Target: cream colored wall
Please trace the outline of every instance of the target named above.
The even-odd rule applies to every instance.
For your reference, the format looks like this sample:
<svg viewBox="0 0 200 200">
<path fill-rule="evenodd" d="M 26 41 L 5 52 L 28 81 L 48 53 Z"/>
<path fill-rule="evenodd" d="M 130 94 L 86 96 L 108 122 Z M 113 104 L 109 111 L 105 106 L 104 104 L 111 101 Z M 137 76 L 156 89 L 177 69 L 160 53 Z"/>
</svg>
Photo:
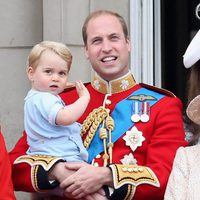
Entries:
<svg viewBox="0 0 200 200">
<path fill-rule="evenodd" d="M 23 100 L 30 87 L 29 81 L 27 79 L 25 71 L 26 65 L 26 58 L 32 46 L 43 40 L 53 40 L 63 42 L 69 46 L 73 54 L 73 60 L 72 69 L 70 73 L 70 81 L 74 81 L 76 79 L 81 79 L 85 82 L 90 81 L 91 70 L 84 54 L 81 35 L 81 28 L 84 20 L 91 11 L 99 9 L 109 9 L 120 13 L 127 21 L 129 23 L 129 0 L 46 0 L 9 0 L 11 1 L 0 0 L 0 62 L 0 92 L 1 96 L 0 101 L 0 125 L 6 141 L 7 149 L 10 151 L 21 136 L 23 129 Z M 17 199 L 21 200 L 25 200 L 29 199 L 29 195 L 22 192 L 16 192 Z"/>
</svg>

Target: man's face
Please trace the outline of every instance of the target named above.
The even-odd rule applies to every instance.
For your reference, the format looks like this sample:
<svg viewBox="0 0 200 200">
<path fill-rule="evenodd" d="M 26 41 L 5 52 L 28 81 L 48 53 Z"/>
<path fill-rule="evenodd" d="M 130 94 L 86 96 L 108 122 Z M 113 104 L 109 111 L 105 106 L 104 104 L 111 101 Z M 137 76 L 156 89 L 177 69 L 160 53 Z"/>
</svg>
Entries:
<svg viewBox="0 0 200 200">
<path fill-rule="evenodd" d="M 85 51 L 86 55 L 90 61 L 93 68 L 102 78 L 109 81 L 120 77 L 126 74 L 129 70 L 128 66 L 130 47 L 130 41 L 125 38 L 122 27 L 118 19 L 114 16 L 108 14 L 104 14 L 90 20 L 88 24 L 87 31 L 87 43 L 85 47 Z"/>
</svg>

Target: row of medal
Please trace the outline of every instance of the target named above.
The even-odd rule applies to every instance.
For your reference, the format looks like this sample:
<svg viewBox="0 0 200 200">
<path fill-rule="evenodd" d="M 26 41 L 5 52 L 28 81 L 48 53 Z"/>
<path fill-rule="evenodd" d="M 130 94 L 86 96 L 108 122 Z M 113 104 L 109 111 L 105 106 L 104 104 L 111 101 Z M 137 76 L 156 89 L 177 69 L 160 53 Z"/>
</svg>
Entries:
<svg viewBox="0 0 200 200">
<path fill-rule="evenodd" d="M 134 101 L 132 104 L 131 112 L 132 116 L 131 114 L 131 119 L 134 123 L 137 122 L 141 121 L 142 122 L 148 122 L 150 118 L 150 104 L 151 103 L 147 102 Z"/>
</svg>

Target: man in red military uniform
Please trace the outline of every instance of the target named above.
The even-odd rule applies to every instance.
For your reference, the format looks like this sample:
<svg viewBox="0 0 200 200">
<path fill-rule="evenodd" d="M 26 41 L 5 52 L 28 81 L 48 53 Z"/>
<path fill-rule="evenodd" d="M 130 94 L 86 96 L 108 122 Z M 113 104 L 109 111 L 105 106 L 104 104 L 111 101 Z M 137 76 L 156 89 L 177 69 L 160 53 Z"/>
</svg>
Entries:
<svg viewBox="0 0 200 200">
<path fill-rule="evenodd" d="M 91 83 L 86 84 L 91 96 L 89 105 L 85 113 L 78 121 L 83 124 L 82 133 L 84 144 L 89 153 L 89 162 L 91 165 L 83 163 L 64 163 L 62 159 L 51 157 L 44 157 L 24 156 L 28 147 L 26 143 L 26 134 L 24 134 L 10 154 L 10 157 L 13 164 L 13 179 L 15 190 L 31 191 L 42 191 L 55 188 L 58 184 L 55 180 L 64 173 L 68 173 L 73 170 L 73 174 L 68 176 L 59 186 L 63 189 L 65 196 L 72 198 L 81 199 L 84 197 L 92 199 L 107 199 L 101 194 L 98 195 L 97 191 L 104 187 L 107 195 L 114 199 L 135 199 L 133 200 L 150 199 L 159 200 L 163 199 L 166 186 L 176 151 L 178 147 L 188 144 L 184 139 L 184 133 L 182 117 L 182 105 L 181 101 L 169 92 L 147 85 L 136 83 L 133 76 L 129 70 L 128 64 L 130 49 L 131 49 L 128 34 L 127 27 L 122 17 L 115 13 L 107 11 L 96 11 L 87 18 L 82 29 L 86 56 L 89 60 L 95 72 Z M 78 97 L 75 90 L 71 90 L 60 94 L 66 105 L 74 102 Z M 43 167 L 45 164 L 52 167 L 47 173 Z"/>
<path fill-rule="evenodd" d="M 3 136 L 0 130 L 0 199 L 13 200 L 15 200 L 14 192 L 13 187 L 11 176 L 11 166 L 8 154 L 6 148 Z"/>
</svg>

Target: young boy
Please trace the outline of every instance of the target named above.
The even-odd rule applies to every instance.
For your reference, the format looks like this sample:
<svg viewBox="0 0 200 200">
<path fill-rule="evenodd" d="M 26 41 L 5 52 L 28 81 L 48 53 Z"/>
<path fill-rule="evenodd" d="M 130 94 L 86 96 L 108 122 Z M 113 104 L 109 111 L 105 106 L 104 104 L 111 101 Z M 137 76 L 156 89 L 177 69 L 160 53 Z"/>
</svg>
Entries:
<svg viewBox="0 0 200 200">
<path fill-rule="evenodd" d="M 88 157 L 88 154 L 82 143 L 82 140 L 80 134 L 81 125 L 76 122 L 84 112 L 90 100 L 90 95 L 88 91 L 81 81 L 76 81 L 75 85 L 79 97 L 77 101 L 70 105 L 65 105 L 58 94 L 62 92 L 66 88 L 68 75 L 69 73 L 72 61 L 72 56 L 68 48 L 64 44 L 51 41 L 43 41 L 33 47 L 28 57 L 28 61 L 27 73 L 28 77 L 31 82 L 32 87 L 25 98 L 24 113 L 24 120 L 25 130 L 27 134 L 27 140 L 30 147 L 27 152 L 28 155 L 39 155 L 61 157 L 66 161 L 87 161 Z"/>
</svg>

